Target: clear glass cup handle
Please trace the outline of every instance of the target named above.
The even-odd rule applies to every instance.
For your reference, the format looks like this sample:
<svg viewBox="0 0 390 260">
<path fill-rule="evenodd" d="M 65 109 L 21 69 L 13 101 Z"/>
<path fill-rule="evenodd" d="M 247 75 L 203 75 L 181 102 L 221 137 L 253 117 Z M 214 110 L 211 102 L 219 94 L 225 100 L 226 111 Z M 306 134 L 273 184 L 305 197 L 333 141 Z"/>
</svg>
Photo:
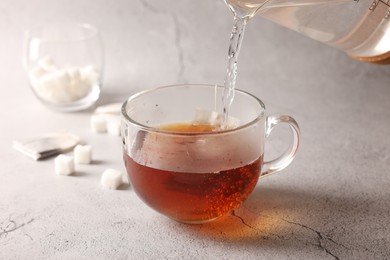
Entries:
<svg viewBox="0 0 390 260">
<path fill-rule="evenodd" d="M 292 131 L 293 135 L 293 139 L 291 144 L 287 150 L 281 155 L 275 159 L 263 163 L 262 172 L 260 177 L 268 176 L 269 174 L 274 173 L 281 170 L 285 168 L 292 162 L 296 155 L 300 142 L 300 130 L 298 125 L 294 118 L 286 115 L 273 115 L 267 117 L 266 122 L 266 136 L 267 138 L 275 126 L 281 123 L 287 123 L 290 127 Z"/>
</svg>

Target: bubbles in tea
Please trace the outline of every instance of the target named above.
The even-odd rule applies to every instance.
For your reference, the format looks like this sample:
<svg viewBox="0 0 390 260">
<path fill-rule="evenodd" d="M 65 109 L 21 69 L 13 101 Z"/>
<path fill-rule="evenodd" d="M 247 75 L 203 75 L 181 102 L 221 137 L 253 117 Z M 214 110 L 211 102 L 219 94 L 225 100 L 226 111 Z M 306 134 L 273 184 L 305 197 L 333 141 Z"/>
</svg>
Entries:
<svg viewBox="0 0 390 260">
<path fill-rule="evenodd" d="M 138 153 L 148 157 L 147 159 L 132 158 L 125 152 L 124 159 L 128 175 L 135 191 L 141 199 L 151 207 L 170 218 L 189 223 L 200 223 L 215 219 L 238 207 L 249 195 L 257 184 L 262 163 L 262 155 L 253 160 L 248 161 L 240 160 L 233 163 L 234 157 L 238 158 L 240 154 L 246 155 L 245 147 L 241 146 L 237 139 L 226 138 L 224 144 L 214 143 L 216 152 L 221 153 L 227 159 L 217 163 L 228 165 L 219 165 L 220 172 L 212 169 L 216 167 L 207 167 L 211 162 L 204 161 L 201 148 L 198 152 L 193 149 L 189 152 L 187 144 L 182 143 L 177 139 L 162 140 L 160 144 L 155 143 L 157 137 L 147 133 L 142 139 L 143 143 L 137 146 Z M 216 127 L 209 125 L 174 124 L 162 126 L 161 129 L 183 132 L 183 138 L 189 137 L 196 132 L 212 132 Z M 200 136 L 190 138 L 190 148 L 196 148 L 196 142 L 206 141 Z M 212 156 L 214 147 L 210 147 L 211 143 L 206 155 Z M 157 158 L 162 154 L 167 154 L 167 158 Z M 218 161 L 213 157 L 209 158 L 214 164 Z M 193 161 L 194 166 L 189 166 L 189 159 Z M 161 153 L 156 149 L 164 149 L 166 153 Z M 175 151 L 180 151 L 175 156 L 171 155 Z M 208 173 L 205 169 L 211 169 Z M 233 153 L 232 148 L 236 148 Z M 152 164 L 155 159 L 156 164 Z"/>
</svg>

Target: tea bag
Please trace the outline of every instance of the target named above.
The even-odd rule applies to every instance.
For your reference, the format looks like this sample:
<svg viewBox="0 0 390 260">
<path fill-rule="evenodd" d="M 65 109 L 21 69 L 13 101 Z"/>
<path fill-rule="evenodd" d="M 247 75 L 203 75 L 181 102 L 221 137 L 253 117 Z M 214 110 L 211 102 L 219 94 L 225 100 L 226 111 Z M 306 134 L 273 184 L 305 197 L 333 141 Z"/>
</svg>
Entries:
<svg viewBox="0 0 390 260">
<path fill-rule="evenodd" d="M 94 133 L 107 133 L 113 135 L 120 136 L 120 115 L 122 103 L 112 103 L 106 105 L 100 106 L 95 109 L 94 113 L 91 118 L 91 128 Z"/>
<path fill-rule="evenodd" d="M 66 133 L 52 133 L 50 134 L 46 134 L 42 136 L 35 138 L 29 139 L 25 141 L 20 142 L 18 141 L 14 141 L 13 148 L 27 156 L 35 160 L 39 160 L 65 152 L 73 148 L 80 143 L 80 138 L 74 134 Z"/>
</svg>

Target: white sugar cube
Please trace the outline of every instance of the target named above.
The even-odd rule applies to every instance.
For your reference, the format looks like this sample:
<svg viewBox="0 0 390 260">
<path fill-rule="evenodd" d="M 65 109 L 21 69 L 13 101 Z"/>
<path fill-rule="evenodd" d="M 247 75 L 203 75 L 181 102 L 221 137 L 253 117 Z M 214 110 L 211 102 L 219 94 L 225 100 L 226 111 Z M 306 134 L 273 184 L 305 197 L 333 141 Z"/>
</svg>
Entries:
<svg viewBox="0 0 390 260">
<path fill-rule="evenodd" d="M 38 61 L 38 67 L 42 68 L 43 70 L 47 71 L 47 72 L 56 70 L 57 68 L 52 57 L 48 56 L 43 58 Z"/>
<path fill-rule="evenodd" d="M 70 67 L 66 69 L 66 71 L 69 76 L 72 80 L 80 81 L 81 80 L 81 76 L 80 69 L 77 67 Z"/>
<path fill-rule="evenodd" d="M 120 134 L 120 118 L 117 116 L 106 116 L 107 130 L 108 134 L 119 136 Z"/>
<path fill-rule="evenodd" d="M 73 67 L 67 69 L 67 72 L 71 79 L 71 83 L 69 86 L 69 90 L 71 94 L 75 99 L 79 99 L 84 97 L 88 95 L 90 92 L 92 87 L 92 83 L 91 81 L 87 79 L 83 79 L 81 75 L 81 69 L 79 68 Z"/>
<path fill-rule="evenodd" d="M 56 174 L 61 175 L 69 175 L 73 173 L 74 173 L 75 170 L 73 157 L 61 154 L 57 156 L 54 161 L 55 163 L 55 170 Z"/>
<path fill-rule="evenodd" d="M 97 82 L 99 79 L 99 73 L 97 68 L 93 65 L 88 65 L 88 66 L 81 68 L 80 73 L 81 71 L 82 78 L 88 81 L 89 82 Z"/>
<path fill-rule="evenodd" d="M 29 71 L 30 80 L 31 80 L 34 86 L 36 85 L 36 81 L 38 81 L 40 77 L 42 77 L 46 72 L 43 68 L 39 67 L 35 67 Z"/>
<path fill-rule="evenodd" d="M 77 145 L 74 149 L 74 160 L 76 164 L 90 164 L 92 160 L 92 147 L 89 145 Z"/>
<path fill-rule="evenodd" d="M 106 188 L 111 189 L 117 189 L 123 182 L 122 177 L 122 173 L 119 171 L 112 169 L 108 169 L 104 171 L 101 178 L 101 185 Z"/>
<path fill-rule="evenodd" d="M 69 102 L 74 100 L 74 99 L 69 92 L 69 88 L 71 81 L 71 79 L 67 73 L 65 69 L 59 69 L 52 72 L 46 74 L 41 77 L 38 85 L 39 89 L 39 94 L 44 97 L 48 100 L 52 102 Z"/>
<path fill-rule="evenodd" d="M 94 133 L 105 133 L 107 130 L 107 126 L 105 118 L 102 116 L 97 115 L 93 115 L 91 118 L 91 128 Z"/>
</svg>

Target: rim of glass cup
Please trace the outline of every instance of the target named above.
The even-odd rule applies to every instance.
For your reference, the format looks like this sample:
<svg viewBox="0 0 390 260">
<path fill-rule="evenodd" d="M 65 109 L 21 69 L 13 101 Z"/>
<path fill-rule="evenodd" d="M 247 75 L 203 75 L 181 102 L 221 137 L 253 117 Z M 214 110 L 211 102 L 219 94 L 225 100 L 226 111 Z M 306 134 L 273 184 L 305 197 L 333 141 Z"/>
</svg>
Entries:
<svg viewBox="0 0 390 260">
<path fill-rule="evenodd" d="M 91 38 L 95 37 L 99 35 L 99 29 L 95 26 L 89 23 L 81 22 L 55 22 L 57 23 L 53 23 L 45 25 L 36 26 L 31 28 L 26 31 L 27 38 L 38 38 L 41 42 L 46 43 L 69 42 L 73 42 L 84 41 Z M 50 28 L 50 27 L 54 28 L 58 28 L 60 31 L 60 28 L 70 27 L 79 28 L 84 28 L 88 30 L 87 34 L 80 37 L 55 39 L 53 39 L 42 37 L 42 31 L 46 28 Z"/>
<path fill-rule="evenodd" d="M 129 97 L 122 105 L 121 110 L 121 114 L 125 119 L 128 122 L 136 126 L 144 131 L 164 134 L 177 135 L 190 135 L 194 136 L 209 135 L 214 135 L 226 133 L 235 132 L 248 127 L 254 124 L 262 119 L 265 115 L 265 104 L 258 98 L 252 94 L 248 92 L 239 89 L 235 89 L 234 91 L 245 95 L 251 97 L 249 98 L 255 99 L 260 106 L 261 110 L 254 119 L 244 124 L 234 128 L 217 130 L 218 131 L 206 132 L 183 132 L 172 130 L 166 130 L 160 129 L 156 127 L 150 126 L 145 125 L 140 123 L 128 116 L 127 111 L 127 106 L 130 101 L 134 100 L 143 95 L 163 89 L 169 88 L 186 87 L 197 87 L 195 88 L 203 87 L 222 88 L 224 87 L 219 85 L 199 84 L 184 84 L 180 85 L 171 85 L 158 87 L 142 91 L 135 94 Z"/>
</svg>

